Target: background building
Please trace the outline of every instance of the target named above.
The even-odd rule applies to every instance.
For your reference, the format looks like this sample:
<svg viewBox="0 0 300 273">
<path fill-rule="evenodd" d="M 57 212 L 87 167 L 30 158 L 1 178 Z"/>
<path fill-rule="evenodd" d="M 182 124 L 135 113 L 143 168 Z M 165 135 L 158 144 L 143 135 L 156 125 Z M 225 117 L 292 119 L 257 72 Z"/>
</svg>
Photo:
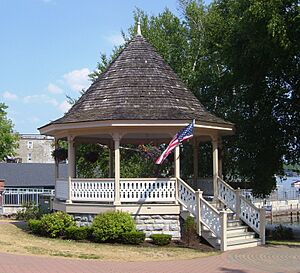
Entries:
<svg viewBox="0 0 300 273">
<path fill-rule="evenodd" d="M 26 163 L 54 163 L 54 160 L 51 154 L 54 149 L 54 139 L 48 136 L 35 134 L 20 134 L 19 147 L 16 151 L 16 156 L 17 162 Z"/>
</svg>

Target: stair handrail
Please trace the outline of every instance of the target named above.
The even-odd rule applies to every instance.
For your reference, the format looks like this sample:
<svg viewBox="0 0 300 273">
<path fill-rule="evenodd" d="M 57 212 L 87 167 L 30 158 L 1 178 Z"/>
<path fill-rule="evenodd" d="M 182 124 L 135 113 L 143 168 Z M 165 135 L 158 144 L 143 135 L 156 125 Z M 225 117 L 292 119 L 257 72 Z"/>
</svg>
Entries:
<svg viewBox="0 0 300 273">
<path fill-rule="evenodd" d="M 237 212 L 238 208 L 238 203 L 237 205 L 238 199 L 237 201 L 239 194 L 237 194 L 236 190 L 228 184 L 222 179 L 219 176 L 217 177 L 218 199 L 234 212 Z"/>
<path fill-rule="evenodd" d="M 182 179 L 181 178 L 177 178 L 179 182 L 180 182 L 189 190 L 195 194 L 196 191 Z"/>
<path fill-rule="evenodd" d="M 263 244 L 265 243 L 265 224 L 266 226 L 265 217 L 265 209 L 256 207 L 253 203 L 241 194 L 241 190 L 238 188 L 236 190 L 219 177 L 217 178 L 218 184 L 218 196 L 219 200 L 229 207 L 232 211 L 236 213 L 237 216 L 251 228 L 258 233 L 261 239 Z"/>
<path fill-rule="evenodd" d="M 178 200 L 177 201 L 187 209 L 191 213 L 195 216 L 196 216 L 196 199 L 195 190 L 190 187 L 187 183 L 180 178 L 177 178 L 177 186 L 178 192 L 177 196 Z"/>
<path fill-rule="evenodd" d="M 260 235 L 261 235 L 262 228 L 261 225 L 264 225 L 265 220 L 264 220 L 262 216 L 264 209 L 258 208 L 250 201 L 246 198 L 244 196 L 240 196 L 241 202 L 241 208 L 239 217 L 242 220 L 255 231 Z"/>
<path fill-rule="evenodd" d="M 221 221 L 221 215 L 219 211 L 202 197 L 202 193 L 197 201 L 196 195 L 196 191 L 190 187 L 187 183 L 180 178 L 178 178 L 178 202 L 188 209 L 188 211 L 196 217 L 197 221 L 200 220 L 201 224 L 207 227 L 216 237 L 220 238 L 222 233 L 221 228 L 222 230 Z M 190 196 L 184 196 L 182 199 L 182 193 L 187 195 L 192 193 L 193 197 L 189 204 L 186 200 L 187 197 L 190 198 Z M 214 213 L 214 218 L 213 216 Z"/>
</svg>

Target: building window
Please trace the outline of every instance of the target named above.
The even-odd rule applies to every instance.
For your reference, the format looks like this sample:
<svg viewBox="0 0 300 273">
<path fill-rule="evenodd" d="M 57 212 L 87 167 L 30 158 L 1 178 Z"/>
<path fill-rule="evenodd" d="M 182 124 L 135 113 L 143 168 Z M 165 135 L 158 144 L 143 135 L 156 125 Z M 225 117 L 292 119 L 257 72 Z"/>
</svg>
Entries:
<svg viewBox="0 0 300 273">
<path fill-rule="evenodd" d="M 32 141 L 28 141 L 27 143 L 28 149 L 32 149 L 33 147 L 33 142 Z"/>
<path fill-rule="evenodd" d="M 28 155 L 28 162 L 31 162 L 32 160 L 32 154 L 30 152 Z"/>
</svg>

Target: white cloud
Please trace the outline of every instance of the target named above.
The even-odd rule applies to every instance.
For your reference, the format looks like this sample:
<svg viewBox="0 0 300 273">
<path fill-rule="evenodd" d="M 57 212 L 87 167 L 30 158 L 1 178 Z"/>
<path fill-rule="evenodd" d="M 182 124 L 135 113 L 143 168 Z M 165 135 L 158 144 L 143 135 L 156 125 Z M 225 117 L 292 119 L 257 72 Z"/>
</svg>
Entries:
<svg viewBox="0 0 300 273">
<path fill-rule="evenodd" d="M 51 93 L 54 94 L 62 94 L 63 92 L 63 90 L 58 86 L 52 83 L 48 84 L 47 90 Z"/>
<path fill-rule="evenodd" d="M 37 123 L 41 120 L 37 117 L 35 116 L 31 116 L 33 117 L 28 118 L 28 121 L 32 123 Z"/>
<path fill-rule="evenodd" d="M 83 68 L 79 70 L 74 70 L 64 75 L 63 76 L 65 82 L 71 90 L 75 91 L 79 91 L 78 92 L 88 87 L 90 83 L 89 84 L 89 79 L 88 75 L 91 73 L 89 69 L 87 68 Z"/>
<path fill-rule="evenodd" d="M 66 112 L 71 108 L 71 105 L 66 101 L 62 102 L 61 104 L 59 104 L 58 108 L 63 112 L 65 113 Z"/>
<path fill-rule="evenodd" d="M 49 104 L 54 106 L 58 106 L 59 104 L 56 99 L 50 97 L 46 95 L 42 94 L 43 95 L 35 95 L 25 96 L 23 99 L 24 103 L 44 103 Z"/>
<path fill-rule="evenodd" d="M 109 35 L 104 37 L 105 39 L 106 40 L 113 45 L 117 45 L 116 46 L 120 45 L 124 43 L 124 41 L 123 37 L 121 33 L 117 34 L 115 34 Z"/>
<path fill-rule="evenodd" d="M 7 91 L 5 92 L 4 92 L 2 96 L 3 96 L 4 99 L 11 100 L 15 100 L 19 97 L 15 94 Z"/>
</svg>

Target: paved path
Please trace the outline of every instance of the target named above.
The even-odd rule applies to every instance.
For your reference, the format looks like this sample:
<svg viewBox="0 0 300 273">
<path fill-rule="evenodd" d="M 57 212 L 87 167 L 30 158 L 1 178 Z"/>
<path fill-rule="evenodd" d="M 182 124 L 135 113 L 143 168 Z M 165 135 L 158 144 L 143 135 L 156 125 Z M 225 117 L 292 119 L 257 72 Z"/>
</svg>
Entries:
<svg viewBox="0 0 300 273">
<path fill-rule="evenodd" d="M 132 273 L 197 273 L 201 272 L 210 273 L 210 272 L 217 273 L 231 272 L 236 273 L 266 273 L 270 272 L 275 273 L 300 273 L 300 247 L 272 246 L 266 246 L 241 250 L 229 251 L 218 256 L 189 260 L 182 260 L 159 262 L 104 262 L 92 260 L 81 260 L 58 258 L 35 256 L 28 256 L 4 253 L 0 253 L 0 273 L 69 273 L 95 273 L 123 273 L 127 272 Z"/>
</svg>

